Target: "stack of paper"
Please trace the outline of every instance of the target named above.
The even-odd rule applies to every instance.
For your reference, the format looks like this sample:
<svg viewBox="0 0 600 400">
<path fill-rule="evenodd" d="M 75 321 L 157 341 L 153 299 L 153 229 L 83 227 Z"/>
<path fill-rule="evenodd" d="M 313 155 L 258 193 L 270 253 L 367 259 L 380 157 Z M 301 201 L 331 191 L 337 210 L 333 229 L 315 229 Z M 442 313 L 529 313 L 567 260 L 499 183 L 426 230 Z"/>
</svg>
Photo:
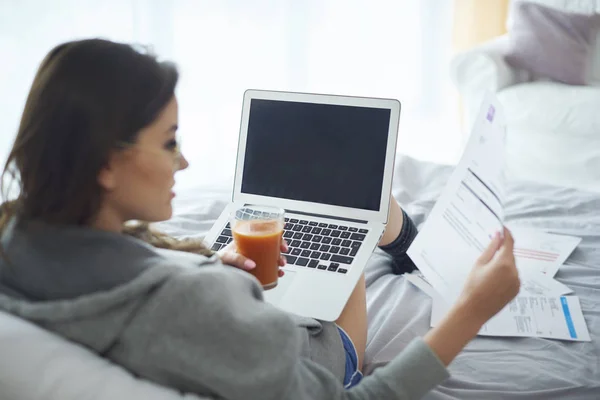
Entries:
<svg viewBox="0 0 600 400">
<path fill-rule="evenodd" d="M 431 296 L 433 300 L 431 325 L 435 326 L 459 296 L 470 270 L 495 233 L 502 232 L 504 224 L 505 172 L 505 119 L 498 102 L 492 95 L 488 95 L 484 102 L 463 156 L 425 224 L 407 252 L 419 269 L 421 275 L 408 275 L 408 279 Z M 578 297 L 565 295 L 573 291 L 553 278 L 560 267 L 580 242 L 580 238 L 550 233 L 535 229 L 509 226 L 515 240 L 514 252 L 521 281 L 521 290 L 519 295 L 481 329 L 480 334 L 491 336 L 519 336 L 542 337 L 567 340 L 589 341 L 590 337 L 582 313 Z"/>
</svg>

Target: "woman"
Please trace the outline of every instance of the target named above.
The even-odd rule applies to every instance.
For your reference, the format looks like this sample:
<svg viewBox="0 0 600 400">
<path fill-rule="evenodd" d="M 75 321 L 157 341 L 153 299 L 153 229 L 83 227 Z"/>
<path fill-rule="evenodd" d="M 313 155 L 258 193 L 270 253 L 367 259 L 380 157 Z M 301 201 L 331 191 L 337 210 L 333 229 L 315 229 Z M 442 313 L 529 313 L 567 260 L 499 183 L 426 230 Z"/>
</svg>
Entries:
<svg viewBox="0 0 600 400">
<path fill-rule="evenodd" d="M 127 221 L 161 221 L 171 218 L 174 174 L 189 165 L 178 149 L 175 133 L 177 128 L 176 69 L 126 45 L 100 40 L 86 40 L 59 45 L 48 54 L 37 74 L 28 97 L 16 140 L 7 162 L 3 181 L 18 182 L 18 188 L 5 188 L 4 194 L 15 193 L 15 198 L 2 204 L 0 222 L 2 258 L 0 262 L 0 308 L 32 321 L 67 338 L 83 344 L 142 377 L 186 392 L 226 399 L 407 399 L 418 398 L 448 376 L 445 368 L 487 321 L 516 295 L 519 285 L 509 232 L 496 236 L 474 267 L 462 295 L 445 319 L 422 339 L 417 339 L 391 363 L 361 380 L 360 370 L 366 339 L 365 279 L 360 280 L 337 324 L 289 315 L 262 301 L 262 290 L 254 278 L 240 269 L 252 267 L 252 261 L 230 252 L 221 255 L 222 262 L 196 243 L 179 242 L 148 230 L 146 225 L 128 226 Z M 395 201 L 391 205 L 390 221 L 380 245 L 393 256 L 396 272 L 413 269 L 405 251 L 417 230 Z M 153 245 L 197 253 L 184 258 L 180 252 L 158 251 Z"/>
</svg>

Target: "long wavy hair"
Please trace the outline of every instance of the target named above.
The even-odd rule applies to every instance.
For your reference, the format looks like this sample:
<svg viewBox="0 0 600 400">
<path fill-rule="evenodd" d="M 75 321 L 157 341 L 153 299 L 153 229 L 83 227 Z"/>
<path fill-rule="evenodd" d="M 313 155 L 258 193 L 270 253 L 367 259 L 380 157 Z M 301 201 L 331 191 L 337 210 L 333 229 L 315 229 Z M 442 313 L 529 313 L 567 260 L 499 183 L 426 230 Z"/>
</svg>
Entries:
<svg viewBox="0 0 600 400">
<path fill-rule="evenodd" d="M 73 225 L 88 225 L 98 212 L 102 198 L 102 189 L 96 177 L 108 161 L 110 153 L 117 150 L 118 143 L 135 143 L 139 131 L 153 122 L 174 95 L 178 79 L 178 71 L 172 63 L 160 61 L 145 49 L 100 39 L 89 39 L 64 43 L 51 50 L 40 65 L 28 95 L 16 137 L 0 178 L 0 193 L 2 200 L 0 207 L 0 234 L 13 217 L 43 221 L 50 224 Z M 158 247 L 210 254 L 200 241 L 180 241 L 150 229 L 147 223 L 124 226 L 123 232 L 137 237 Z"/>
</svg>

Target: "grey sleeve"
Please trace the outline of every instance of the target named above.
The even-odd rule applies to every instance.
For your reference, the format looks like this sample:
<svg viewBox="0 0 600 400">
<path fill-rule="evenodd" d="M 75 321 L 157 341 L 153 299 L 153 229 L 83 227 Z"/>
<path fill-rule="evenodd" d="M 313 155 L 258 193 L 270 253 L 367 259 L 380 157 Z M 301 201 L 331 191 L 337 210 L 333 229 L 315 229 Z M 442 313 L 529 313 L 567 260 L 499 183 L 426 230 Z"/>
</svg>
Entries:
<svg viewBox="0 0 600 400">
<path fill-rule="evenodd" d="M 437 356 L 421 338 L 416 338 L 397 357 L 388 364 L 375 370 L 372 374 L 364 378 L 360 384 L 350 390 L 354 399 L 395 399 L 400 400 L 419 399 L 436 386 L 449 377 L 448 371 Z"/>
<path fill-rule="evenodd" d="M 417 341 L 387 366 L 382 367 L 350 391 L 344 390 L 341 381 L 325 367 L 303 355 L 304 331 L 285 313 L 262 301 L 260 287 L 241 273 L 224 267 L 208 267 L 182 274 L 165 283 L 139 310 L 121 337 L 121 344 L 115 348 L 111 357 L 141 376 L 167 386 L 186 392 L 232 400 L 243 399 L 290 400 L 311 399 L 333 400 L 352 399 L 417 399 L 447 376 L 446 370 L 423 342 Z M 329 349 L 338 353 L 342 349 Z"/>
</svg>

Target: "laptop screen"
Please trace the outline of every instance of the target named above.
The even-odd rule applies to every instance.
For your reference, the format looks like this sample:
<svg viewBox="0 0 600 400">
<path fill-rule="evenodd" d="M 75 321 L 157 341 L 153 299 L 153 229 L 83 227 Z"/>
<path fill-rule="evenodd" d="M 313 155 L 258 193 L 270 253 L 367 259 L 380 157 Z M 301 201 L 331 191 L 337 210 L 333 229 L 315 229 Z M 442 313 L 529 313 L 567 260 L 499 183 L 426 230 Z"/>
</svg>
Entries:
<svg viewBox="0 0 600 400">
<path fill-rule="evenodd" d="M 379 211 L 381 196 L 391 111 L 387 109 L 260 99 L 251 99 L 241 191 L 245 193 L 368 210 Z"/>
</svg>

